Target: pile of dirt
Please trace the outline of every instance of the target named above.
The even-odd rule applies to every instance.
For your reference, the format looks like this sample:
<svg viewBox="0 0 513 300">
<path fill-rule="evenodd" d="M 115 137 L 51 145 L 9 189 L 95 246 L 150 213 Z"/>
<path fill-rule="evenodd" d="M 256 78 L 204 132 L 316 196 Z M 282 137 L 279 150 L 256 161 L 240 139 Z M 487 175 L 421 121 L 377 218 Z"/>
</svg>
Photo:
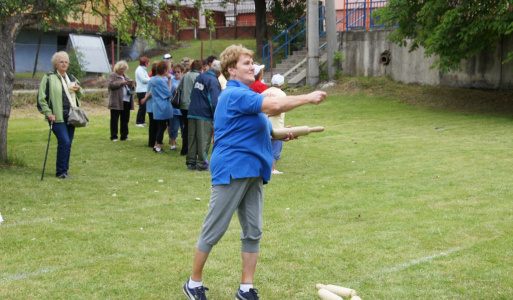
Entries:
<svg viewBox="0 0 513 300">
<path fill-rule="evenodd" d="M 14 79 L 13 88 L 15 90 L 38 90 L 41 79 L 39 78 L 16 78 Z"/>
<path fill-rule="evenodd" d="M 13 85 L 13 90 L 35 90 L 39 89 L 41 78 L 15 78 Z M 102 76 L 91 75 L 86 77 L 80 81 L 82 88 L 107 88 L 107 79 Z"/>
<path fill-rule="evenodd" d="M 87 77 L 85 78 L 80 82 L 82 87 L 85 88 L 107 88 L 107 80 L 105 77 L 101 76 L 95 76 L 91 77 Z"/>
</svg>

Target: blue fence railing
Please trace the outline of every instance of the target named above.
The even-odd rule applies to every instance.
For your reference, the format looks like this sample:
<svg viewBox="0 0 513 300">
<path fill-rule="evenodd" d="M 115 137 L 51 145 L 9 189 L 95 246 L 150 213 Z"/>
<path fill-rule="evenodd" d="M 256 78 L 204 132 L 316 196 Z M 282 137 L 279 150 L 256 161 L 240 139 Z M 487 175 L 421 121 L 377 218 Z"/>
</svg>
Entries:
<svg viewBox="0 0 513 300">
<path fill-rule="evenodd" d="M 267 68 L 269 68 L 271 56 L 275 56 L 279 53 L 283 54 L 285 60 L 294 50 L 298 50 L 302 48 L 306 45 L 306 16 L 304 16 L 295 23 L 274 38 L 270 42 L 263 46 L 263 60 Z M 322 36 L 326 33 L 325 28 L 325 6 L 321 5 L 319 8 L 319 36 Z M 271 44 L 276 47 L 271 49 Z"/>
<path fill-rule="evenodd" d="M 268 69 L 272 58 L 278 54 L 285 59 L 295 50 L 298 50 L 306 46 L 306 15 L 270 41 L 270 42 L 263 46 L 263 60 Z M 354 29 L 361 29 L 387 26 L 381 23 L 378 17 L 373 17 L 373 12 L 378 8 L 386 6 L 387 1 L 383 0 L 378 1 L 366 0 L 346 4 L 344 16 L 335 24 L 343 24 L 342 31 Z M 325 6 L 321 5 L 319 8 L 319 38 L 326 34 L 325 25 Z M 320 51 L 326 46 L 326 42 L 319 47 Z M 273 45 L 272 51 L 271 44 Z"/>
</svg>

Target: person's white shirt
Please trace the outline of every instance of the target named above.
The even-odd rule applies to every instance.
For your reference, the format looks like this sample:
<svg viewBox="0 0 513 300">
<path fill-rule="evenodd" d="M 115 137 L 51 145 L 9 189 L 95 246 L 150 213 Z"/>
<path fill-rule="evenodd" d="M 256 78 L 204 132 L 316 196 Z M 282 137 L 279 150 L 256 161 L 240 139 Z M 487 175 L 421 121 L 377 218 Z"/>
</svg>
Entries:
<svg viewBox="0 0 513 300">
<path fill-rule="evenodd" d="M 150 78 L 147 72 L 147 67 L 141 66 L 141 65 L 136 68 L 135 74 L 136 86 L 136 93 L 146 93 L 147 91 L 148 84 L 150 80 Z"/>
</svg>

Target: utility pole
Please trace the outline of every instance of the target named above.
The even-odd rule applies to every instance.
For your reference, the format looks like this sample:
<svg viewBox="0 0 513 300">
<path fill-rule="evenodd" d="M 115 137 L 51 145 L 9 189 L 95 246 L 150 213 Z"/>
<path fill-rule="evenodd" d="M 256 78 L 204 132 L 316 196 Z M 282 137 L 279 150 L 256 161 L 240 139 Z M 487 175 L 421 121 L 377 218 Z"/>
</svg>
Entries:
<svg viewBox="0 0 513 300">
<path fill-rule="evenodd" d="M 318 8 L 319 4 L 318 0 L 308 0 L 307 5 L 307 46 L 308 50 L 307 55 L 307 73 L 306 84 L 310 86 L 316 86 L 319 81 L 319 16 L 319 12 Z"/>
<path fill-rule="evenodd" d="M 327 63 L 328 75 L 329 79 L 333 79 L 335 74 L 336 70 L 339 66 L 334 66 L 334 54 L 338 49 L 337 31 L 336 24 L 336 15 L 335 0 L 325 0 L 326 8 L 325 12 L 326 16 L 326 25 L 327 47 Z"/>
</svg>

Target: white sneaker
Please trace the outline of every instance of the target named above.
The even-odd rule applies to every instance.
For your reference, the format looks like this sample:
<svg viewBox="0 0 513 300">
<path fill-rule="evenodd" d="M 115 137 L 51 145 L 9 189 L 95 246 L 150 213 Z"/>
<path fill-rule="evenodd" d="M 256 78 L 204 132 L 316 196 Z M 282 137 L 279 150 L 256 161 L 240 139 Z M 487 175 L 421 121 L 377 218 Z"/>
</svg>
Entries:
<svg viewBox="0 0 513 300">
<path fill-rule="evenodd" d="M 270 173 L 275 174 L 283 174 L 283 172 L 281 172 L 276 169 L 275 169 Z"/>
<path fill-rule="evenodd" d="M 142 124 L 137 124 L 134 126 L 139 127 L 144 127 L 147 125 L 144 123 Z"/>
</svg>

